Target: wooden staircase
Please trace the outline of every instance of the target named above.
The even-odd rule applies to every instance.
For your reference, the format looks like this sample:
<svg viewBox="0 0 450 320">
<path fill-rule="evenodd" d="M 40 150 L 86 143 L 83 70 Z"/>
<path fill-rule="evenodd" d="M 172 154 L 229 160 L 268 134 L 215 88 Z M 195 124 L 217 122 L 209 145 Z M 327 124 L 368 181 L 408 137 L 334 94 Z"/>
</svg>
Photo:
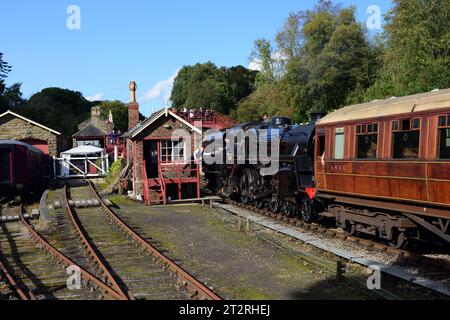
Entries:
<svg viewBox="0 0 450 320">
<path fill-rule="evenodd" d="M 183 196 L 182 191 L 182 185 L 188 183 L 196 185 L 197 192 L 197 197 L 200 197 L 201 180 L 198 161 L 187 163 L 176 163 L 161 165 L 161 163 L 158 164 L 158 178 L 152 178 L 148 179 L 146 171 L 145 160 L 143 163 L 143 191 L 144 201 L 146 205 L 167 204 L 167 184 L 177 185 L 178 189 L 178 198 L 182 199 Z"/>
<path fill-rule="evenodd" d="M 160 177 L 156 178 L 148 179 L 146 168 L 146 162 L 144 159 L 143 164 L 143 170 L 142 168 L 143 176 L 143 191 L 144 203 L 147 205 L 166 204 L 166 199 L 165 186 L 164 179 L 162 179 L 162 173 L 160 168 L 158 168 L 159 176 Z"/>
</svg>

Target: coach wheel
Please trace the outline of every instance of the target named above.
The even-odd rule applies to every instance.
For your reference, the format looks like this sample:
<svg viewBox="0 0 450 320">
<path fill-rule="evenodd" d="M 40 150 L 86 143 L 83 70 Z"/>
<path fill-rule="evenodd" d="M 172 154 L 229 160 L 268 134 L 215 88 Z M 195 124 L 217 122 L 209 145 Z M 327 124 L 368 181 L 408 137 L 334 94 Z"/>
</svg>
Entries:
<svg viewBox="0 0 450 320">
<path fill-rule="evenodd" d="M 301 204 L 301 212 L 300 210 L 301 217 L 305 222 L 309 223 L 313 221 L 314 215 L 314 211 L 312 205 L 310 201 L 304 200 Z"/>
<path fill-rule="evenodd" d="M 354 223 L 348 223 L 344 230 L 345 230 L 348 235 L 350 236 L 354 236 L 356 232 L 356 224 Z"/>
<path fill-rule="evenodd" d="M 390 246 L 398 249 L 406 247 L 408 242 L 407 240 L 406 233 L 404 232 L 395 232 L 392 239 L 388 242 Z"/>
</svg>

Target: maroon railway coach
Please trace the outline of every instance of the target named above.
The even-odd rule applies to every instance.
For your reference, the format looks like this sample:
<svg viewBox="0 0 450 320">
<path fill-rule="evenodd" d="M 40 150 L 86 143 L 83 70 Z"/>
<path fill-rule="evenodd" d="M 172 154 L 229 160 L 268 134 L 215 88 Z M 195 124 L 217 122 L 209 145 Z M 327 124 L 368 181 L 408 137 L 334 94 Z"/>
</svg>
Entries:
<svg viewBox="0 0 450 320">
<path fill-rule="evenodd" d="M 40 192 L 51 181 L 51 159 L 40 150 L 32 146 L 19 141 L 9 140 L 0 140 L 0 195 L 14 195 L 18 194 L 27 195 Z"/>
<path fill-rule="evenodd" d="M 385 239 L 397 246 L 403 246 L 409 238 L 425 239 L 429 236 L 450 242 L 450 88 L 427 93 L 345 107 L 321 119 L 317 124 L 315 154 L 315 173 L 319 199 L 324 203 L 326 209 L 323 215 L 335 218 L 338 224 L 350 233 L 361 232 Z"/>
</svg>

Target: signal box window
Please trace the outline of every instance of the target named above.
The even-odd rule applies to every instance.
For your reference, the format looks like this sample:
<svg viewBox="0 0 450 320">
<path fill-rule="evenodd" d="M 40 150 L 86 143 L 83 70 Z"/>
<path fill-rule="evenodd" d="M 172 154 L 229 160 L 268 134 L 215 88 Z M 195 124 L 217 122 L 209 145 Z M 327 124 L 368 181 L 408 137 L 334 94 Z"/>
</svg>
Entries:
<svg viewBox="0 0 450 320">
<path fill-rule="evenodd" d="M 357 125 L 356 128 L 357 144 L 357 148 L 356 155 L 357 159 L 373 159 L 377 158 L 378 134 L 378 123 L 373 124 Z"/>
<path fill-rule="evenodd" d="M 344 149 L 345 141 L 344 128 L 337 128 L 335 132 L 335 138 L 334 155 L 334 159 L 340 160 L 344 159 Z"/>
<path fill-rule="evenodd" d="M 184 142 L 182 141 L 163 140 L 162 142 L 161 140 L 161 161 L 164 163 L 169 163 L 173 162 L 184 161 Z"/>
<path fill-rule="evenodd" d="M 420 130 L 420 118 L 414 119 L 403 119 L 399 121 L 394 121 L 392 125 L 393 137 L 393 159 L 413 159 L 418 158 L 419 154 Z"/>
<path fill-rule="evenodd" d="M 442 159 L 450 159 L 450 116 L 441 116 L 443 117 L 439 117 L 439 139 L 440 143 L 439 150 L 439 158 Z"/>
</svg>

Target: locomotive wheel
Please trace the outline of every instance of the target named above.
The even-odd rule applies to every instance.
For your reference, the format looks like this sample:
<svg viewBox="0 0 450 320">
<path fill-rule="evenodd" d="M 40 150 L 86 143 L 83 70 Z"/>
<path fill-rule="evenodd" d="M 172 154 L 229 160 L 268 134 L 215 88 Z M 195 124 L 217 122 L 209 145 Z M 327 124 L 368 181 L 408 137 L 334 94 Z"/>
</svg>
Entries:
<svg viewBox="0 0 450 320">
<path fill-rule="evenodd" d="M 301 202 L 301 206 L 300 213 L 301 217 L 305 222 L 310 223 L 313 221 L 313 209 L 311 205 L 310 201 L 304 200 Z"/>
<path fill-rule="evenodd" d="M 288 202 L 284 202 L 281 209 L 282 213 L 287 217 L 291 217 L 292 216 L 291 207 L 290 203 Z"/>
<path fill-rule="evenodd" d="M 408 242 L 405 232 L 396 232 L 394 235 L 392 240 L 388 242 L 389 246 L 399 249 L 404 248 L 407 246 Z"/>
<path fill-rule="evenodd" d="M 275 200 L 270 203 L 269 208 L 273 213 L 278 213 L 280 211 L 281 207 L 281 205 L 279 201 L 277 200 Z"/>
<path fill-rule="evenodd" d="M 265 205 L 264 202 L 265 201 L 259 201 L 261 200 L 255 202 L 255 204 L 256 208 L 259 209 L 263 209 Z"/>
<path fill-rule="evenodd" d="M 251 198 L 249 190 L 249 181 L 248 176 L 247 174 L 243 174 L 240 180 L 239 187 L 240 194 L 240 198 L 242 203 L 247 204 L 250 202 Z"/>
</svg>

